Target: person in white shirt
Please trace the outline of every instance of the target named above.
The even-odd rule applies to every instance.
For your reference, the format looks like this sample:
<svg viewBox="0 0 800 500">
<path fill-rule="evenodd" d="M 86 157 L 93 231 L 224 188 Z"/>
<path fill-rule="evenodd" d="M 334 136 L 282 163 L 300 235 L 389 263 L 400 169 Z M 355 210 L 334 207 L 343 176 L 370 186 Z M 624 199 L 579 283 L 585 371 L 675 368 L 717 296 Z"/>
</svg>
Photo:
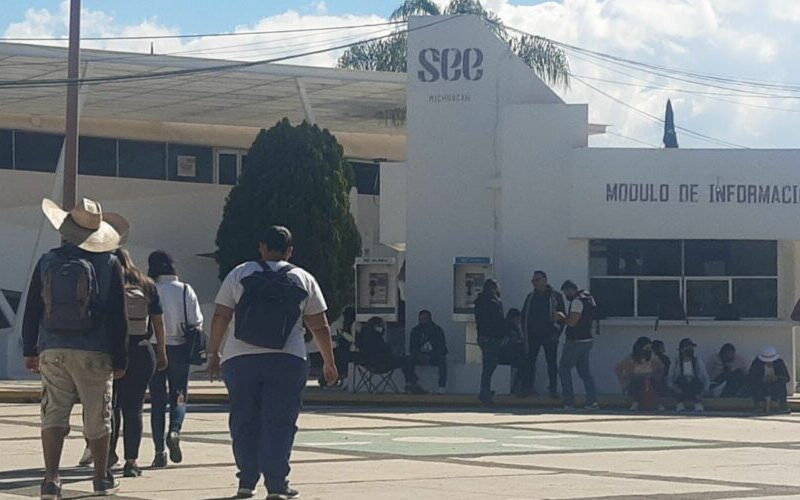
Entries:
<svg viewBox="0 0 800 500">
<path fill-rule="evenodd" d="M 227 388 L 231 405 L 229 423 L 235 461 L 238 468 L 239 485 L 238 498 L 253 497 L 259 479 L 263 474 L 268 492 L 268 499 L 294 499 L 300 494 L 290 487 L 287 480 L 290 470 L 289 461 L 308 370 L 303 324 L 311 331 L 323 359 L 323 373 L 327 383 L 332 384 L 339 380 L 332 347 L 331 332 L 326 315 L 327 306 L 317 281 L 309 272 L 288 263 L 293 253 L 292 235 L 286 227 L 272 225 L 260 238 L 261 262 L 245 262 L 232 270 L 226 277 L 218 293 L 208 349 L 208 371 L 212 381 L 222 376 Z M 252 294 L 250 286 L 260 280 L 277 280 L 282 276 L 291 283 L 282 290 L 299 288 L 304 294 L 297 307 L 297 321 L 289 328 L 264 328 L 254 332 L 244 326 L 252 314 L 263 311 L 268 317 L 271 312 L 261 294 Z M 276 338 L 284 345 L 279 348 L 275 343 Z"/>
<path fill-rule="evenodd" d="M 695 355 L 696 344 L 690 338 L 683 338 L 679 344 L 679 355 L 671 365 L 669 376 L 669 382 L 678 400 L 676 411 L 685 411 L 687 404 L 692 404 L 696 412 L 704 411 L 702 400 L 703 395 L 708 392 L 710 383 L 709 377 L 704 362 Z"/>
<path fill-rule="evenodd" d="M 163 311 L 163 315 L 168 363 L 167 369 L 155 373 L 149 385 L 151 400 L 151 428 L 155 451 L 152 467 L 162 468 L 167 466 L 167 456 L 164 445 L 169 449 L 169 459 L 176 464 L 182 462 L 183 456 L 180 444 L 180 433 L 185 419 L 190 365 L 189 350 L 184 333 L 184 325 L 193 325 L 202 330 L 203 318 L 195 292 L 189 284 L 180 281 L 172 257 L 163 250 L 158 250 L 151 253 L 148 259 L 148 276 L 155 281 L 158 294 Z M 169 405 L 169 426 L 167 431 L 165 417 Z"/>
</svg>

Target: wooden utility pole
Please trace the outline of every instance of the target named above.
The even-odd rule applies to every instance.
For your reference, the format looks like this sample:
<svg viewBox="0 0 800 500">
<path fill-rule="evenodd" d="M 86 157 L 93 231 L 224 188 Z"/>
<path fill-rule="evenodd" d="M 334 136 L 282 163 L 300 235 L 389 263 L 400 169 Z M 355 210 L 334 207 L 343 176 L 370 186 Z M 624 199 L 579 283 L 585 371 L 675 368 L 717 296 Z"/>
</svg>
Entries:
<svg viewBox="0 0 800 500">
<path fill-rule="evenodd" d="M 81 0 L 70 0 L 69 50 L 68 55 L 68 77 L 66 115 L 65 146 L 63 187 L 63 208 L 68 211 L 75 207 L 77 196 L 78 139 L 79 135 L 78 112 L 80 48 L 80 24 Z"/>
</svg>

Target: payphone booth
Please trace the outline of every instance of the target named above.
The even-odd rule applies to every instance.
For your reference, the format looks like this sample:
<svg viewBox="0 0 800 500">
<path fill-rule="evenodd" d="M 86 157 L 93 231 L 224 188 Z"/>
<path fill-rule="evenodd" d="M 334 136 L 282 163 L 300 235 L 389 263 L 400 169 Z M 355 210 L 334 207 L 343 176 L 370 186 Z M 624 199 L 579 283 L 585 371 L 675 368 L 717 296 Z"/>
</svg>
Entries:
<svg viewBox="0 0 800 500">
<path fill-rule="evenodd" d="M 365 322 L 375 316 L 382 318 L 386 322 L 397 322 L 398 310 L 398 296 L 397 267 L 395 258 L 357 258 L 355 263 L 356 281 L 356 321 Z"/>
<path fill-rule="evenodd" d="M 481 357 L 480 350 L 477 344 L 477 329 L 474 317 L 474 302 L 480 292 L 486 279 L 495 277 L 491 257 L 456 257 L 454 261 L 453 288 L 453 321 L 465 323 L 465 363 L 479 363 Z"/>
</svg>

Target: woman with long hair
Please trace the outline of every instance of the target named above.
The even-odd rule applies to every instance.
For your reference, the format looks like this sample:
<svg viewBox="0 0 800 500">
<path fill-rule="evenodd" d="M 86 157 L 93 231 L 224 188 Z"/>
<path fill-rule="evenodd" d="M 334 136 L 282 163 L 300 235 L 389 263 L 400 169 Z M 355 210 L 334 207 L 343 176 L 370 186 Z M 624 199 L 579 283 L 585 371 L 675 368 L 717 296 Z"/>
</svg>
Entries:
<svg viewBox="0 0 800 500">
<path fill-rule="evenodd" d="M 142 474 L 137 462 L 143 429 L 142 414 L 145 392 L 156 369 L 160 371 L 167 368 L 167 358 L 162 307 L 153 281 L 142 273 L 135 265 L 129 251 L 120 248 L 115 253 L 123 268 L 128 319 L 129 343 L 128 349 L 129 359 L 128 368 L 124 377 L 114 381 L 113 394 L 114 425 L 111 441 L 111 452 L 109 456 L 116 456 L 116 448 L 121 426 L 123 431 L 124 454 L 125 462 L 123 472 L 124 477 L 137 477 Z M 151 338 L 155 335 L 155 351 Z"/>
<path fill-rule="evenodd" d="M 187 394 L 190 365 L 190 347 L 186 341 L 185 331 L 190 325 L 202 330 L 203 318 L 195 292 L 190 285 L 179 280 L 177 269 L 171 256 L 161 249 L 151 253 L 148 259 L 148 276 L 153 279 L 164 311 L 164 321 L 167 357 L 170 363 L 167 369 L 154 375 L 150 384 L 151 406 L 151 427 L 155 450 L 155 456 L 152 466 L 156 468 L 167 467 L 167 455 L 165 445 L 169 450 L 169 459 L 174 463 L 182 462 L 183 457 L 180 445 L 180 433 L 186 413 Z M 166 427 L 166 414 L 169 405 L 169 428 Z"/>
</svg>

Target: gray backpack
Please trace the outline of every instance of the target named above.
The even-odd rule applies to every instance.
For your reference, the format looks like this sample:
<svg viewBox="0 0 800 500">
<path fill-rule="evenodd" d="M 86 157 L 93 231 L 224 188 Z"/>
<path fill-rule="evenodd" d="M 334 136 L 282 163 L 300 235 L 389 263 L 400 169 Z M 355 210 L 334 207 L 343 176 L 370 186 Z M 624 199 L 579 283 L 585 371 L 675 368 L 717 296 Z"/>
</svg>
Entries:
<svg viewBox="0 0 800 500">
<path fill-rule="evenodd" d="M 97 277 L 94 266 L 88 259 L 66 253 L 52 252 L 42 261 L 41 277 L 42 281 L 42 291 L 41 295 L 44 305 L 42 324 L 46 330 L 62 334 L 72 334 L 88 332 L 96 327 L 98 322 L 98 313 L 97 308 L 99 292 Z"/>
</svg>

